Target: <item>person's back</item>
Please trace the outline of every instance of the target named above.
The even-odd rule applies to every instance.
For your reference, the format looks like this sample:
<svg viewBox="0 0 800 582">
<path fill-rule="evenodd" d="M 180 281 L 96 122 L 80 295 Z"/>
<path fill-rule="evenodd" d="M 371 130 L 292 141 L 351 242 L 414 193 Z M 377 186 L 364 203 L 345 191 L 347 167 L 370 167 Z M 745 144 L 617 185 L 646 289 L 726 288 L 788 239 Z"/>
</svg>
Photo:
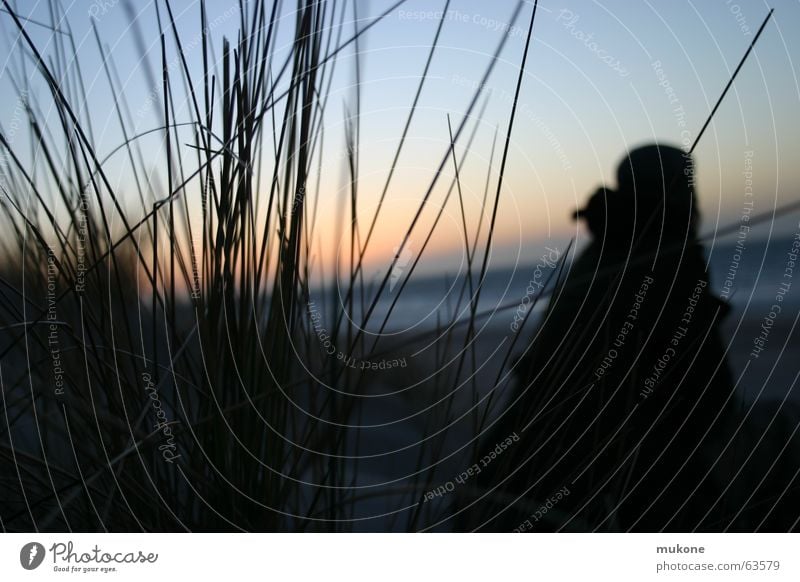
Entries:
<svg viewBox="0 0 800 582">
<path fill-rule="evenodd" d="M 706 527 L 697 511 L 716 490 L 711 480 L 701 480 L 710 463 L 704 459 L 702 443 L 714 435 L 716 419 L 724 419 L 732 386 L 717 326 L 727 307 L 710 294 L 702 248 L 697 241 L 691 159 L 675 148 L 651 145 L 632 151 L 619 167 L 617 191 L 600 189 L 577 215 L 585 219 L 595 238 L 570 266 L 563 283 L 555 290 L 543 323 L 516 368 L 518 384 L 507 411 L 493 431 L 494 435 L 517 431 L 521 441 L 480 479 L 484 496 L 470 526 L 486 523 L 486 528 L 499 530 L 522 529 L 682 530 Z"/>
</svg>

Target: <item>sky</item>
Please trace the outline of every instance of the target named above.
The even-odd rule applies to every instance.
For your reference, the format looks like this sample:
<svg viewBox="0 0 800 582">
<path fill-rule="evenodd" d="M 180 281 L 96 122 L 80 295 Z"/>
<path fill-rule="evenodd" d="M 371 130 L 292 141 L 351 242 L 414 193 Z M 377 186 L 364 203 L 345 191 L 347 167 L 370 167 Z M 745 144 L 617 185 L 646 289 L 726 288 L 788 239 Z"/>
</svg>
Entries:
<svg viewBox="0 0 800 582">
<path fill-rule="evenodd" d="M 745 188 L 752 182 L 756 214 L 800 199 L 800 85 L 798 81 L 800 1 L 648 0 L 577 1 L 544 1 L 539 4 L 521 86 L 496 219 L 493 266 L 535 261 L 546 245 L 564 245 L 571 237 L 585 238 L 585 232 L 569 217 L 599 185 L 615 186 L 615 169 L 628 148 L 657 140 L 684 147 L 693 141 L 771 6 L 776 11 L 695 151 L 703 234 L 741 220 Z M 407 0 L 338 56 L 326 116 L 321 169 L 318 244 L 322 256 L 345 244 L 336 225 L 346 190 L 343 123 L 346 111 L 355 111 L 356 81 L 360 81 L 359 206 L 361 216 L 370 216 L 382 189 L 439 21 L 444 18 L 442 33 L 366 260 L 379 264 L 396 249 L 438 166 L 449 155 L 448 114 L 455 133 L 476 90 L 482 93 L 455 146 L 462 188 L 465 218 L 473 235 L 480 219 L 484 235 L 491 216 L 478 217 L 488 178 L 489 210 L 495 197 L 501 156 L 533 5 L 525 2 L 516 21 L 509 21 L 517 2 L 466 0 L 439 1 Z M 158 67 L 160 52 L 153 2 L 136 2 L 132 13 L 123 0 L 64 2 L 88 88 L 91 117 L 100 152 L 112 152 L 122 139 L 91 25 L 92 18 L 119 70 L 140 132 L 156 126 L 160 89 L 148 78 L 146 62 Z M 465 260 L 461 209 L 455 191 L 449 199 L 420 269 L 431 272 L 458 267 Z M 172 1 L 191 69 L 200 67 L 198 44 L 199 3 L 191 0 Z M 449 160 L 408 245 L 416 253 L 445 198 L 455 169 Z M 209 1 L 209 18 L 219 57 L 222 36 L 235 36 L 239 15 L 235 3 Z M 342 39 L 392 6 L 394 1 L 359 1 L 346 15 Z M 37 42 L 47 44 L 55 33 L 31 21 L 49 22 L 46 3 L 18 2 L 17 11 L 31 20 L 25 27 Z M 5 58 L 20 58 L 10 17 L 0 12 Z M 796 215 L 763 226 L 762 235 L 797 231 Z M 288 51 L 293 12 L 285 6 L 277 51 Z M 0 74 L 0 97 L 9 104 L 16 99 L 6 74 Z M 497 46 L 507 37 L 494 69 L 483 86 L 478 86 Z M 0 116 L 4 133 L 12 125 L 15 108 L 6 106 Z M 146 48 L 144 55 L 134 32 L 139 29 Z M 471 148 L 465 149 L 473 127 L 477 128 Z M 125 172 L 119 169 L 120 185 L 125 190 Z M 489 163 L 495 135 L 497 150 Z"/>
</svg>

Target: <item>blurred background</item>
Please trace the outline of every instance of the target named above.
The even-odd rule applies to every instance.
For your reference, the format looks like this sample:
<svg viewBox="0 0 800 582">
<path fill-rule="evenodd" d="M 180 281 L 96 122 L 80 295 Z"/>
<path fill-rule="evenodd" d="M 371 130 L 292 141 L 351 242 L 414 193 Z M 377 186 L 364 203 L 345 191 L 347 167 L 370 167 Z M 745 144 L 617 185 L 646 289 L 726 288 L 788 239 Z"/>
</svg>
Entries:
<svg viewBox="0 0 800 582">
<path fill-rule="evenodd" d="M 797 403 L 799 285 L 793 282 L 800 222 L 800 86 L 798 76 L 800 2 L 662 1 L 546 2 L 539 4 L 523 70 L 532 2 L 442 1 L 227 2 L 98 0 L 67 4 L 54 2 L 5 2 L 0 10 L 2 167 L 6 268 L 2 367 L 8 467 L 20 463 L 12 451 L 42 460 L 30 467 L 47 528 L 64 528 L 71 521 L 55 500 L 65 496 L 88 513 L 91 486 L 76 489 L 79 452 L 64 446 L 60 396 L 80 393 L 87 411 L 85 439 L 96 444 L 106 429 L 93 428 L 91 390 L 132 390 L 146 405 L 129 412 L 126 396 L 107 410 L 123 436 L 90 452 L 104 509 L 91 512 L 102 522 L 125 497 L 115 495 L 115 454 L 128 458 L 137 437 L 124 428 L 150 414 L 138 362 L 152 373 L 176 429 L 214 420 L 209 443 L 244 430 L 256 440 L 245 457 L 279 459 L 271 469 L 228 466 L 214 472 L 220 498 L 231 487 L 280 490 L 275 520 L 250 520 L 239 505 L 207 522 L 194 486 L 206 471 L 203 440 L 190 429 L 178 437 L 184 460 L 195 459 L 179 480 L 162 462 L 151 483 L 168 506 L 184 505 L 192 528 L 314 529 L 320 520 L 336 529 L 415 529 L 448 521 L 415 510 L 420 494 L 465 466 L 461 456 L 480 432 L 471 415 L 490 419 L 503 404 L 513 362 L 536 330 L 551 284 L 531 295 L 531 281 L 543 281 L 584 247 L 589 235 L 571 216 L 599 186 L 616 186 L 616 167 L 630 148 L 656 141 L 689 148 L 771 7 L 776 11 L 694 152 L 702 234 L 713 290 L 733 307 L 724 324 L 726 347 L 744 408 L 758 402 L 761 416 Z M 32 353 L 34 318 L 48 319 L 48 246 L 60 248 L 58 291 L 68 294 L 89 264 L 88 285 L 101 297 L 93 333 L 75 325 L 62 343 L 67 388 L 48 406 L 58 374 L 42 328 L 39 361 Z M 25 529 L 35 522 L 20 484 L 12 484 L 3 527 Z M 270 409 L 288 424 L 276 428 L 260 412 L 278 387 L 309 381 L 309 390 Z M 780 293 L 784 297 L 763 352 L 753 357 L 753 346 Z M 315 394 L 338 394 L 367 396 L 340 408 Z M 51 320 L 80 319 L 85 304 L 78 302 Z M 144 520 L 146 529 L 174 529 L 181 520 Z M 129 370 L 104 351 L 114 345 L 131 358 Z M 246 425 L 237 425 L 232 412 L 253 409 Z M 81 528 L 97 528 L 96 517 L 80 517 Z M 126 512 L 119 528 L 140 527 Z M 86 264 L 77 250 L 79 241 L 90 249 Z M 55 478 L 43 470 L 63 459 Z M 57 425 L 42 437 L 42 418 Z M 350 492 L 336 502 L 326 496 L 337 490 Z M 357 427 L 360 437 L 332 437 Z M 331 433 L 314 433 L 319 417 Z M 202 404 L 217 388 L 227 395 Z M 88 222 L 91 244 L 78 234 Z M 491 410 L 480 408 L 496 389 Z M 115 341 L 125 328 L 124 351 Z M 327 465 L 340 458 L 340 473 Z M 276 373 L 275 362 L 292 362 Z"/>
</svg>

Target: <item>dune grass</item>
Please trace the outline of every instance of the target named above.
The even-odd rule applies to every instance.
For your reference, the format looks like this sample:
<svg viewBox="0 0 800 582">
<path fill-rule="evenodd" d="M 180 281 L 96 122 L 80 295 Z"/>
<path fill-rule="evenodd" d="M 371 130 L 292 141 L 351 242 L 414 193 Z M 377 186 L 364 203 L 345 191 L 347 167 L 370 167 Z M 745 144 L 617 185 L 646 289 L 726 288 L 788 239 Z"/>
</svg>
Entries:
<svg viewBox="0 0 800 582">
<path fill-rule="evenodd" d="M 485 190 L 496 180 L 490 223 L 470 225 L 465 214 L 458 168 L 466 162 L 486 104 L 476 88 L 466 109 L 449 118 L 449 145 L 384 276 L 377 283 L 365 279 L 363 265 L 435 58 L 444 20 L 437 27 L 373 215 L 359 216 L 360 88 L 356 87 L 345 108 L 346 160 L 349 188 L 343 225 L 349 222 L 343 274 L 315 263 L 322 157 L 332 75 L 345 48 L 358 48 L 364 33 L 403 4 L 398 2 L 370 20 L 360 20 L 353 2 L 297 0 L 292 23 L 283 18 L 281 3 L 238 2 L 238 34 L 217 46 L 208 21 L 206 1 L 200 1 L 199 42 L 181 38 L 170 0 L 152 4 L 159 66 L 144 71 L 153 84 L 158 125 L 142 129 L 119 73 L 127 64 L 116 62 L 96 21 L 92 31 L 123 143 L 102 154 L 69 19 L 58 1 L 49 2 L 52 42 L 45 47 L 33 40 L 13 3 L 3 0 L 4 15 L 17 29 L 19 50 L 6 74 L 17 92 L 31 151 L 24 154 L 2 133 L 0 145 L 7 155 L 2 188 L 3 252 L 0 309 L 4 425 L 2 444 L 2 527 L 7 530 L 184 530 L 339 531 L 363 527 L 409 529 L 428 519 L 417 510 L 422 493 L 434 482 L 435 460 L 445 449 L 448 425 L 467 413 L 478 433 L 486 415 L 475 385 L 475 340 L 478 299 L 488 265 L 514 113 L 512 109 L 499 171 L 488 173 Z M 324 324 L 345 352 L 366 360 L 395 350 L 381 336 L 428 243 L 454 190 L 458 197 L 469 268 L 451 317 L 436 340 L 443 367 L 430 382 L 447 395 L 473 379 L 469 410 L 455 410 L 455 397 L 444 396 L 415 449 L 418 470 L 402 482 L 366 487 L 359 478 L 364 396 L 369 392 L 369 377 L 322 353 L 308 308 L 316 275 L 327 277 Z M 450 165 L 453 169 L 447 196 L 412 265 L 404 273 L 376 336 L 364 336 L 398 261 Z M 371 521 L 363 501 L 378 498 L 392 516 Z M 125 184 L 116 183 L 106 171 L 111 158 L 124 160 Z M 293 41 L 287 57 L 276 56 L 276 38 L 290 27 Z M 508 38 L 504 34 L 481 76 L 486 83 Z M 189 41 L 203 65 L 199 72 L 187 58 Z M 131 28 L 144 48 L 146 36 L 137 20 Z M 525 8 L 518 2 L 509 19 L 513 23 Z M 343 299 L 332 299 L 335 286 L 344 284 Z M 456 145 L 466 140 L 464 154 L 457 160 Z M 447 355 L 463 340 L 456 358 Z M 360 312 L 357 324 L 346 314 Z"/>
</svg>

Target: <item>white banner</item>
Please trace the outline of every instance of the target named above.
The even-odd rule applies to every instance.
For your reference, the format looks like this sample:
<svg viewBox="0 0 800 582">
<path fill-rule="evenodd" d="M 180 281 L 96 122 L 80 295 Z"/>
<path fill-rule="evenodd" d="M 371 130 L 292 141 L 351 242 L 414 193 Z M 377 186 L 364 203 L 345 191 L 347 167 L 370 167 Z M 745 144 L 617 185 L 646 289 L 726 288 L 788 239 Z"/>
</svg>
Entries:
<svg viewBox="0 0 800 582">
<path fill-rule="evenodd" d="M 246 580 L 393 581 L 456 581 L 577 580 L 582 579 L 628 581 L 683 579 L 692 580 L 800 580 L 797 555 L 800 538 L 790 534 L 528 534 L 184 534 L 6 534 L 0 537 L 0 580 L 91 580 L 136 581 L 187 580 L 187 576 L 202 580 L 242 581 Z"/>
</svg>

